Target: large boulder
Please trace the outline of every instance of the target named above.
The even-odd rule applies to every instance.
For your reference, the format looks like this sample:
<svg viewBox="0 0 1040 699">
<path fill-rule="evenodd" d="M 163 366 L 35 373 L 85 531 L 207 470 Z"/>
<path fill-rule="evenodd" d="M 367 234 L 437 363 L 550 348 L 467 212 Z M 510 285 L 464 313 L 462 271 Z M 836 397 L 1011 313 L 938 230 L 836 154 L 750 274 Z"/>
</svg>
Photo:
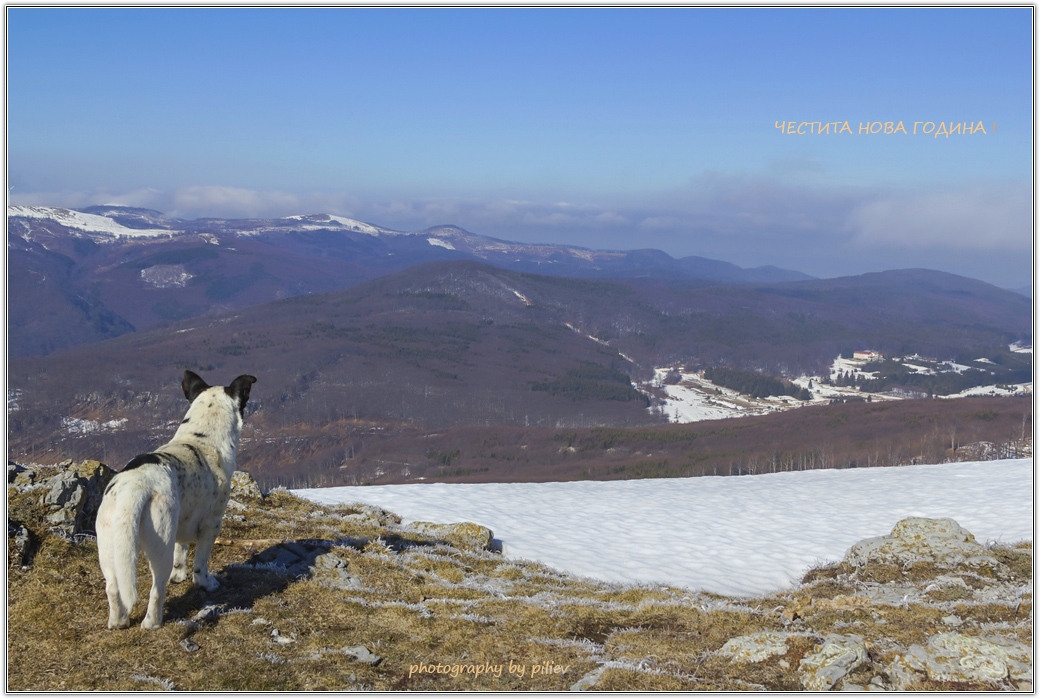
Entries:
<svg viewBox="0 0 1040 699">
<path fill-rule="evenodd" d="M 843 562 L 852 567 L 860 567 L 873 563 L 892 564 L 905 567 L 924 562 L 944 566 L 988 566 L 996 571 L 1002 569 L 1002 565 L 991 555 L 985 547 L 977 542 L 972 534 L 951 519 L 932 519 L 916 517 L 910 517 L 897 522 L 890 535 L 865 539 L 853 545 L 846 554 Z"/>
<path fill-rule="evenodd" d="M 263 494 L 255 480 L 251 477 L 249 473 L 242 471 L 236 471 L 232 474 L 231 481 L 231 498 L 242 503 L 253 503 L 257 502 L 263 498 Z"/>
<path fill-rule="evenodd" d="M 491 550 L 494 533 L 489 528 L 470 522 L 439 524 L 419 521 L 407 525 L 407 529 L 427 537 L 443 541 L 457 548 L 465 550 Z"/>
<path fill-rule="evenodd" d="M 91 534 L 95 532 L 96 517 L 105 490 L 116 472 L 94 459 L 67 465 L 55 475 L 40 483 L 40 489 L 46 492 L 41 503 L 49 510 L 45 520 L 51 527 L 69 536 L 86 533 Z M 17 481 L 27 474 L 19 474 Z"/>
</svg>

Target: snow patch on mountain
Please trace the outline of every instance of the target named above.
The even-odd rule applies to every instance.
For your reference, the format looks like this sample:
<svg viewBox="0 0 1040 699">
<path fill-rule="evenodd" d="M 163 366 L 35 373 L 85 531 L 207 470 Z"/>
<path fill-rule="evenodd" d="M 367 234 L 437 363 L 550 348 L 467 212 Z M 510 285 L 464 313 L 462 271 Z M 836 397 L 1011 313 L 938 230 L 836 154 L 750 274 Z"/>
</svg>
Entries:
<svg viewBox="0 0 1040 699">
<path fill-rule="evenodd" d="M 450 250 L 457 250 L 451 243 L 441 239 L 431 237 L 426 240 L 432 246 L 438 246 Z"/>
<path fill-rule="evenodd" d="M 136 229 L 128 228 L 107 217 L 54 207 L 9 205 L 7 209 L 8 218 L 17 217 L 52 221 L 62 226 L 76 230 L 112 238 L 132 238 L 170 236 L 173 232 L 163 229 Z"/>
<path fill-rule="evenodd" d="M 533 304 L 527 297 L 515 289 L 509 288 L 512 293 L 528 307 L 532 306 Z"/>
<path fill-rule="evenodd" d="M 282 220 L 294 220 L 312 224 L 305 229 L 312 230 L 327 229 L 330 223 L 355 232 L 373 236 L 388 235 L 400 235 L 400 233 L 348 218 L 329 214 L 312 214 L 308 215 L 295 215 L 286 217 Z"/>
<path fill-rule="evenodd" d="M 978 396 L 996 396 L 1001 397 L 1021 395 L 1031 395 L 1032 391 L 1032 383 L 1022 383 L 1020 384 L 979 386 L 967 389 L 961 392 L 944 396 L 936 396 L 941 399 L 948 399 Z"/>
<path fill-rule="evenodd" d="M 185 269 L 183 265 L 154 265 L 140 271 L 140 277 L 144 282 L 156 288 L 163 289 L 177 287 L 184 287 L 194 276 Z"/>
<path fill-rule="evenodd" d="M 112 431 L 122 426 L 127 422 L 127 418 L 117 419 L 102 423 L 93 420 L 70 417 L 62 417 L 62 427 L 68 433 L 90 434 L 99 432 Z"/>
<path fill-rule="evenodd" d="M 610 347 L 616 351 L 616 349 L 611 346 L 609 342 L 600 339 L 584 331 L 579 329 L 568 322 L 564 322 L 564 325 L 576 333 L 580 334 L 601 345 Z M 633 359 L 618 351 L 619 356 L 631 363 L 635 363 Z M 635 383 L 633 381 L 633 387 L 645 393 L 644 389 Z"/>
</svg>

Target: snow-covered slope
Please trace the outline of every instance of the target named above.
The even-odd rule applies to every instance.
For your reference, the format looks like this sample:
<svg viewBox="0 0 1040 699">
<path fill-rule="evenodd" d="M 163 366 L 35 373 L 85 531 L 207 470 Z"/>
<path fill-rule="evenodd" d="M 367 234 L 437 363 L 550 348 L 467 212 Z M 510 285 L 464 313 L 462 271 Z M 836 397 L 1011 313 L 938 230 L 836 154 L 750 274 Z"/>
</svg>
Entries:
<svg viewBox="0 0 1040 699">
<path fill-rule="evenodd" d="M 888 534 L 897 520 L 910 516 L 954 519 L 983 542 L 1032 540 L 1032 462 L 1028 459 L 953 464 L 794 472 L 748 476 L 589 482 L 500 484 L 428 484 L 312 489 L 294 491 L 301 496 L 322 504 L 363 502 L 383 507 L 401 515 L 405 523 L 418 520 L 441 522 L 473 521 L 491 527 L 508 557 L 536 560 L 572 573 L 620 582 L 658 582 L 730 595 L 758 595 L 793 584 L 815 563 L 840 560 L 849 546 L 864 538 Z"/>
<path fill-rule="evenodd" d="M 76 231 L 80 231 L 104 238 L 132 237 L 143 238 L 184 234 L 190 232 L 188 222 L 170 218 L 171 229 L 150 229 L 128 228 L 107 215 L 101 215 L 55 207 L 35 206 L 7 206 L 7 218 L 18 217 L 51 222 Z M 276 231 L 289 231 L 332 230 L 341 229 L 373 236 L 391 235 L 396 236 L 402 233 L 340 216 L 325 214 L 291 216 L 279 219 L 258 219 L 243 227 L 237 224 L 229 229 L 236 235 L 254 235 Z M 120 213 L 119 207 L 112 207 L 113 217 Z M 219 226 L 221 219 L 209 220 Z"/>
<path fill-rule="evenodd" d="M 144 238 L 171 235 L 171 231 L 163 229 L 137 229 L 125 227 L 108 217 L 61 208 L 36 206 L 7 206 L 7 216 L 52 221 L 62 226 L 87 233 L 100 234 L 104 237 L 137 237 Z"/>
<path fill-rule="evenodd" d="M 642 385 L 633 384 L 638 390 L 654 389 L 663 400 L 650 406 L 650 412 L 660 412 L 672 422 L 681 423 L 765 414 L 840 400 L 869 400 L 879 402 L 927 396 L 928 392 L 897 387 L 881 392 L 864 391 L 854 386 L 839 386 L 834 383 L 840 374 L 846 373 L 870 379 L 877 377 L 875 372 L 863 371 L 867 362 L 839 357 L 833 361 L 828 377 L 803 375 L 790 381 L 794 384 L 810 391 L 812 399 L 799 400 L 789 396 L 774 396 L 754 398 L 715 384 L 706 378 L 703 372 L 688 372 L 679 367 L 656 367 L 653 379 Z M 943 400 L 972 396 L 1005 396 L 1028 395 L 1032 394 L 1032 382 L 1010 384 L 997 383 L 969 388 L 959 392 L 937 396 Z M 949 361 L 943 362 L 915 357 L 900 358 L 900 363 L 912 372 L 931 375 L 944 372 L 962 373 L 972 367 Z M 677 383 L 665 383 L 669 374 L 680 377 Z M 1031 352 L 1031 348 L 1024 349 L 1012 344 L 1011 350 L 1017 352 Z M 975 362 L 993 364 L 989 359 L 981 358 Z"/>
<path fill-rule="evenodd" d="M 328 229 L 332 227 L 341 227 L 354 232 L 375 236 L 386 235 L 403 235 L 399 232 L 376 226 L 345 217 L 327 214 L 315 214 L 313 215 L 301 215 L 289 216 L 281 220 L 299 221 L 305 224 L 301 227 L 309 230 Z"/>
</svg>

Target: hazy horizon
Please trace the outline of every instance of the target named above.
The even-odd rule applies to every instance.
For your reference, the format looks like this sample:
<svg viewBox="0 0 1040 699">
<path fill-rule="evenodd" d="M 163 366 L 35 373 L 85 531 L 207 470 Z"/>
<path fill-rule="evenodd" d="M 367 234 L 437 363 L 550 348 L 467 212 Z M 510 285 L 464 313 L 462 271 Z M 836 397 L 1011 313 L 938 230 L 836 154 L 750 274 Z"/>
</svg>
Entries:
<svg viewBox="0 0 1040 699">
<path fill-rule="evenodd" d="M 327 212 L 405 231 L 447 223 L 504 240 L 610 249 L 658 248 L 675 257 L 698 255 L 750 267 L 773 264 L 823 278 L 913 266 L 940 269 L 1013 289 L 1032 285 L 1032 8 L 482 8 L 274 8 L 166 9 L 8 8 L 8 203 L 76 207 L 107 203 L 148 207 L 179 217 L 262 217 Z M 938 135 L 937 123 L 972 124 L 972 134 Z M 820 124 L 847 121 L 851 132 L 806 133 Z"/>
</svg>

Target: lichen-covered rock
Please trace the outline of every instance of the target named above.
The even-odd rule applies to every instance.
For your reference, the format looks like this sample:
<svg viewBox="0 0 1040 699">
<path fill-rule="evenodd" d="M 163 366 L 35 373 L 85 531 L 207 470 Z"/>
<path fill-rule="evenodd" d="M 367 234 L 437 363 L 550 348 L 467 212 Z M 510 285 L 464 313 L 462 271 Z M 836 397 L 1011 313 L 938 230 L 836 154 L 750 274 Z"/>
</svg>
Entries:
<svg viewBox="0 0 1040 699">
<path fill-rule="evenodd" d="M 998 683 L 1009 678 L 1017 681 L 1030 680 L 1032 675 L 1032 653 L 1030 648 L 1014 640 L 993 636 L 983 638 L 954 632 L 933 635 L 924 647 L 915 644 L 904 654 L 893 662 L 901 664 L 889 675 L 898 675 L 903 687 L 913 679 L 903 668 L 926 674 L 932 681 L 947 682 Z"/>
<path fill-rule="evenodd" d="M 255 502 L 261 500 L 263 496 L 262 492 L 256 482 L 247 472 L 241 471 L 236 471 L 232 474 L 231 483 L 231 497 L 240 502 Z"/>
<path fill-rule="evenodd" d="M 888 536 L 869 538 L 854 544 L 845 555 L 844 563 L 853 567 L 861 567 L 871 563 L 879 563 L 909 566 L 922 561 L 946 566 L 966 565 L 973 566 L 989 566 L 996 571 L 1004 568 L 982 545 L 977 542 L 972 534 L 951 519 L 934 519 L 911 517 L 899 521 Z"/>
<path fill-rule="evenodd" d="M 341 652 L 355 661 L 369 665 L 374 666 L 378 665 L 383 658 L 373 653 L 367 648 L 361 645 L 352 647 L 345 647 L 341 649 Z"/>
<path fill-rule="evenodd" d="M 397 515 L 389 511 L 379 507 L 362 503 L 355 503 L 349 506 L 349 507 L 357 512 L 344 516 L 345 520 L 355 521 L 364 525 L 385 527 L 400 524 L 401 518 Z"/>
<path fill-rule="evenodd" d="M 757 663 L 773 657 L 786 654 L 788 650 L 787 642 L 790 635 L 786 633 L 770 631 L 766 631 L 733 638 L 726 642 L 718 652 L 720 656 L 727 658 L 733 662 L 744 663 Z"/>
<path fill-rule="evenodd" d="M 328 552 L 316 557 L 311 568 L 311 574 L 313 578 L 325 587 L 342 590 L 357 590 L 363 587 L 360 580 L 348 573 L 348 563 L 334 553 Z"/>
<path fill-rule="evenodd" d="M 466 550 L 490 550 L 492 545 L 493 533 L 489 528 L 470 522 L 439 524 L 427 522 L 413 522 L 406 528 L 428 537 L 444 541 L 458 548 Z"/>
<path fill-rule="evenodd" d="M 805 688 L 812 691 L 825 691 L 831 689 L 850 672 L 868 661 L 868 657 L 863 637 L 854 635 L 827 635 L 822 644 L 817 645 L 812 653 L 804 657 L 799 663 L 798 673 L 800 681 Z"/>
<path fill-rule="evenodd" d="M 845 683 L 840 690 L 843 692 L 883 692 L 888 691 L 884 685 L 880 677 L 873 677 L 869 683 L 865 684 L 857 684 Z"/>
<path fill-rule="evenodd" d="M 49 511 L 45 519 L 52 526 L 68 535 L 94 532 L 97 513 L 105 489 L 116 473 L 98 461 L 87 460 L 66 466 L 54 476 L 42 482 L 41 489 L 46 491 L 42 503 Z"/>
</svg>

